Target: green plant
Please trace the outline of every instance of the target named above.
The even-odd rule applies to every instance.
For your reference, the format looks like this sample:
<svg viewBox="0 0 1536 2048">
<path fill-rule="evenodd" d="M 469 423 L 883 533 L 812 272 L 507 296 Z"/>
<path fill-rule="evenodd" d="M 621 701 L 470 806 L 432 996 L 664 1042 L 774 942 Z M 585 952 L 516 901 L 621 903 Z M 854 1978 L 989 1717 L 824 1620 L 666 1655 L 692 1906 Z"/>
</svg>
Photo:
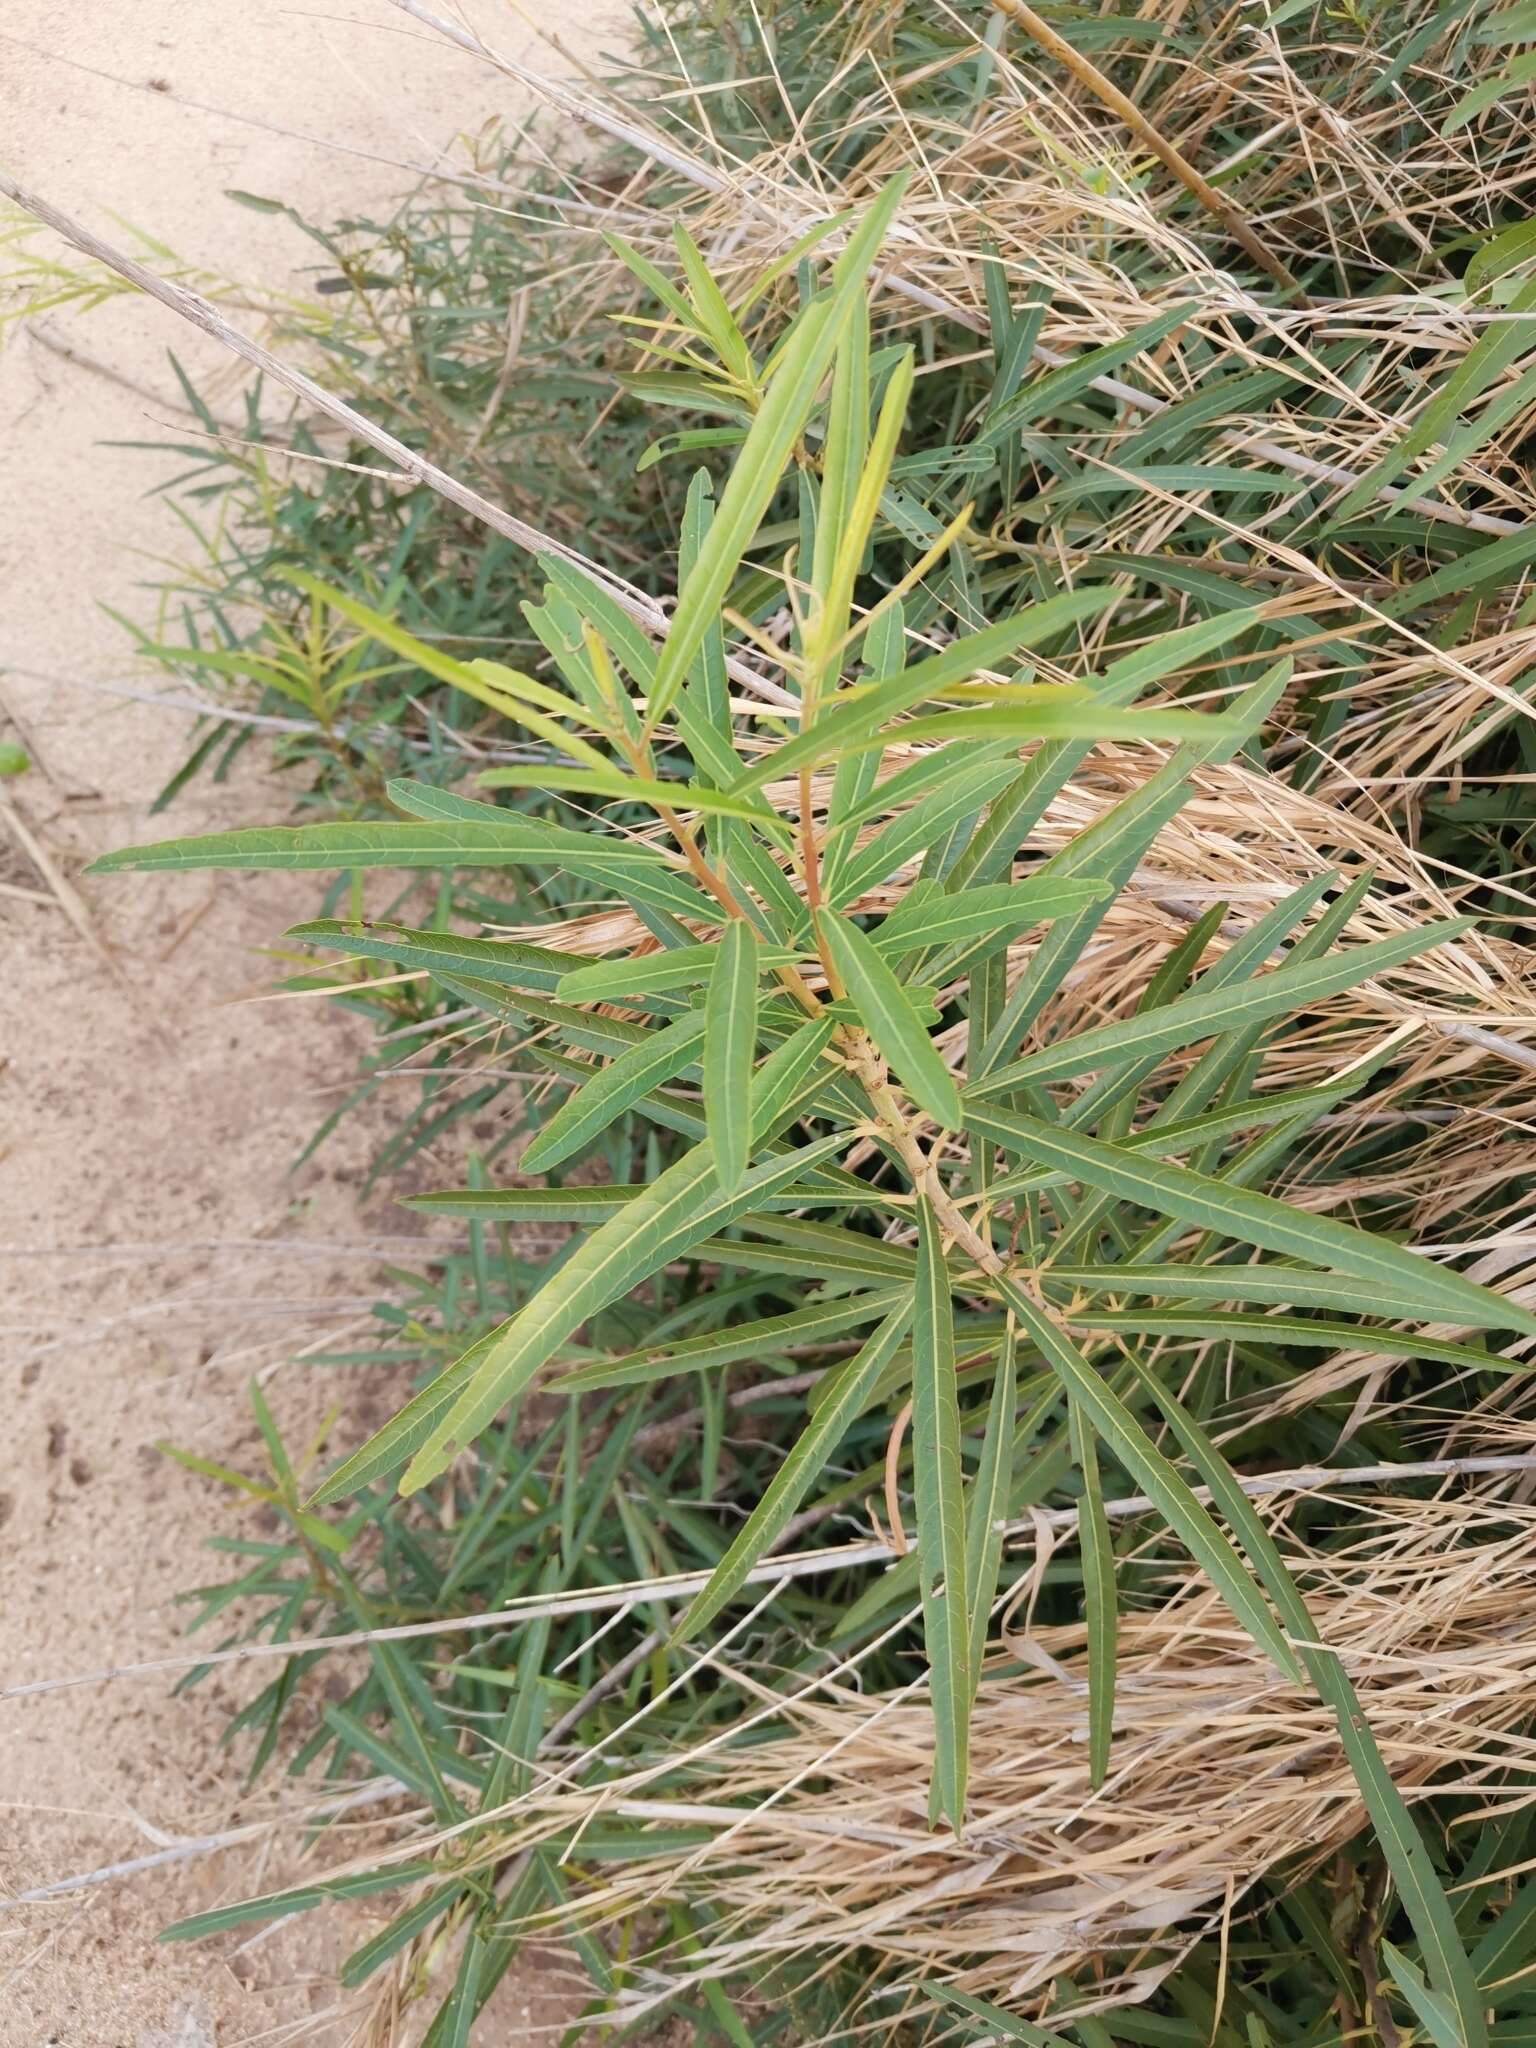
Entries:
<svg viewBox="0 0 1536 2048">
<path fill-rule="evenodd" d="M 1162 627 L 1160 609 L 1114 578 L 1038 590 L 1025 609 L 951 638 L 924 600 L 969 524 L 962 506 L 914 560 L 881 523 L 915 369 L 909 351 L 872 354 L 864 279 L 901 192 L 897 182 L 875 203 L 766 359 L 758 359 L 703 265 L 680 244 L 688 290 L 671 309 L 735 365 L 748 426 L 717 504 L 701 475 L 689 491 L 677 605 L 658 649 L 594 585 L 552 559 L 548 639 L 563 688 L 493 662 L 456 663 L 334 591 L 316 595 L 543 742 L 545 758 L 486 771 L 483 785 L 626 807 L 655 823 L 585 832 L 420 782 L 391 785 L 397 819 L 246 831 L 124 850 L 97 868 L 563 869 L 604 893 L 601 955 L 344 918 L 292 936 L 426 970 L 463 1001 L 537 1034 L 528 1047 L 573 1089 L 521 1156 L 526 1173 L 560 1167 L 633 1112 L 683 1141 L 636 1183 L 451 1191 L 426 1205 L 498 1225 L 559 1216 L 579 1226 L 568 1252 L 509 1320 L 480 1339 L 324 1481 L 317 1504 L 362 1496 L 400 1467 L 405 1495 L 446 1487 L 482 1439 L 509 1453 L 499 1416 L 541 1388 L 575 1398 L 715 1369 L 764 1345 L 754 1324 L 639 1346 L 546 1379 L 587 1325 L 682 1262 L 785 1271 L 815 1285 L 771 1333 L 774 1344 L 859 1332 L 858 1349 L 815 1381 L 807 1425 L 668 1638 L 685 1645 L 760 1581 L 820 1472 L 874 1403 L 904 1397 L 886 1457 L 915 1500 L 915 1545 L 841 1620 L 835 1635 L 886 1630 L 919 1600 L 934 1737 L 931 1821 L 964 1828 L 968 1732 L 1001 1572 L 1000 1522 L 1078 1476 L 1092 1681 L 1087 1729 L 1097 1781 L 1111 1764 L 1118 1599 L 1100 1461 L 1123 1470 L 1287 1682 L 1316 1688 L 1331 1710 L 1417 1945 L 1396 1983 L 1423 2024 L 1482 2041 L 1482 2000 L 1438 1875 L 1379 1753 L 1343 1665 L 1320 1646 L 1283 1558 L 1171 1370 L 1181 1346 L 1248 1339 L 1432 1358 L 1482 1375 L 1507 1369 L 1496 1353 L 1403 1323 L 1536 1334 L 1536 1317 L 1380 1233 L 1265 1193 L 1256 1185 L 1396 1056 L 1396 1031 L 1348 1020 L 1361 991 L 1468 929 L 1454 918 L 1336 951 L 1371 882 L 1361 874 L 1314 918 L 1332 878 L 1310 878 L 1236 933 L 1190 985 L 1223 927 L 1225 905 L 1204 912 L 1128 1014 L 1076 1019 L 1096 935 L 1193 784 L 1250 746 L 1289 678 L 1262 606 Z M 1030 834 L 1093 749 L 1173 745 L 1048 859 L 1029 859 Z M 731 601 L 788 469 L 798 492 L 797 546 L 780 572 L 788 645 Z M 1186 690 L 1215 654 L 1245 678 L 1216 717 L 1141 699 L 1153 686 Z M 1320 1079 L 1276 1086 L 1271 1031 L 1306 1009 Z M 467 2011 L 505 1930 L 495 1886 L 480 1894 L 466 1953 Z M 355 1881 L 462 1884 L 466 1867 L 446 1838 L 441 1854 Z M 530 1759 L 525 1728 L 485 1796 L 499 1806 Z M 1084 683 L 1001 676 L 1025 651 L 1051 675 L 1092 674 Z"/>
</svg>

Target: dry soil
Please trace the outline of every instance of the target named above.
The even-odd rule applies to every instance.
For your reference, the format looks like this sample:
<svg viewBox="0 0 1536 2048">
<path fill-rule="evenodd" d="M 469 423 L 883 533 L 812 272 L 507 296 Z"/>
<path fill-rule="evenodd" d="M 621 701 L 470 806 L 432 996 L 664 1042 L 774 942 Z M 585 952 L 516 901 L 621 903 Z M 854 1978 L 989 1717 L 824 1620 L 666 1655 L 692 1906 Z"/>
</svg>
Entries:
<svg viewBox="0 0 1536 2048">
<path fill-rule="evenodd" d="M 347 1329 L 370 1301 L 379 1240 L 402 1227 L 385 1204 L 360 1211 L 355 1190 L 367 1132 L 355 1130 L 295 1174 L 294 1154 L 350 1076 L 356 1049 L 343 1023 L 314 1006 L 245 1001 L 264 981 L 258 947 L 313 904 L 304 878 L 130 878 L 80 882 L 87 934 L 61 908 L 48 868 L 72 884 L 95 852 L 146 834 L 145 803 L 186 752 L 181 720 L 89 687 L 135 678 L 124 634 L 101 606 L 143 614 L 155 560 L 178 550 L 155 458 L 105 444 L 159 439 L 178 425 L 168 347 L 204 379 L 223 369 L 211 347 L 157 307 L 123 300 L 13 334 L 0 361 L 0 738 L 20 739 L 34 759 L 0 811 L 0 1329 L 7 1428 L 0 1466 L 0 1685 L 19 1685 L 177 1650 L 180 1593 L 204 1572 L 197 1545 L 225 1512 L 216 1488 L 173 1467 L 154 1448 L 162 1438 L 238 1463 L 253 1456 L 244 1382 L 259 1370 L 278 1409 L 309 1413 L 316 1395 L 294 1353 Z M 0 164 L 112 236 L 113 214 L 153 233 L 187 259 L 247 280 L 302 287 L 315 253 L 286 223 L 230 204 L 226 187 L 280 196 L 318 217 L 388 200 L 463 129 L 517 110 L 508 86 L 373 0 L 338 9 L 214 0 L 8 0 L 0 12 Z M 257 1943 L 165 1948 L 154 1939 L 167 1920 L 259 1885 L 292 1850 L 190 1857 L 0 1914 L 0 2043 L 10 2048 L 171 2048 L 342 2036 L 331 1969 L 363 1922 L 285 1923 Z M 165 1679 L 141 1677 L 0 1703 L 0 1895 L 24 1893 L 262 1815 L 218 1739 L 237 1681 L 174 1698 Z M 287 795 L 264 778 L 253 752 L 233 786 L 198 785 L 175 809 L 173 831 L 283 816 Z M 528 1975 L 499 2000 L 486 2042 L 521 2041 L 562 2016 L 557 1984 Z M 557 0 L 540 17 L 588 46 L 617 11 Z M 526 55 L 534 35 L 518 14 L 485 0 L 476 19 Z"/>
</svg>

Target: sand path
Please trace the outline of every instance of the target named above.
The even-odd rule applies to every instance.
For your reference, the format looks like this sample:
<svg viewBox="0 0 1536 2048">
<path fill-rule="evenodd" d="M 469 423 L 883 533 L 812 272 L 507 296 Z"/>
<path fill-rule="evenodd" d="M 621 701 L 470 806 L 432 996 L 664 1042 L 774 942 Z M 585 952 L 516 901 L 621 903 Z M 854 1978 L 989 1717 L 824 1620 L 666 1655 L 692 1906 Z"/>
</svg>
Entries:
<svg viewBox="0 0 1536 2048">
<path fill-rule="evenodd" d="M 0 893 L 0 1337 L 8 1426 L 0 1477 L 0 1684 L 30 1681 L 176 1648 L 179 1591 L 206 1574 L 198 1546 L 222 1512 L 216 1494 L 153 1450 L 162 1438 L 238 1463 L 252 1444 L 243 1382 L 311 1336 L 341 1326 L 370 1295 L 369 1244 L 398 1227 L 384 1202 L 360 1214 L 355 1197 L 361 1130 L 294 1176 L 290 1162 L 351 1072 L 355 1048 L 340 1020 L 294 1004 L 231 1005 L 263 978 L 254 949 L 312 906 L 304 877 L 135 878 L 81 884 L 105 957 L 51 903 Z M 225 200 L 227 186 L 280 196 L 319 219 L 386 201 L 410 181 L 390 160 L 431 161 L 458 128 L 513 109 L 509 90 L 464 57 L 414 32 L 381 0 L 337 11 L 196 0 L 9 0 L 0 19 L 0 163 L 111 235 L 113 212 L 154 233 L 189 260 L 265 284 L 299 284 L 315 252 L 288 226 Z M 0 357 L 5 489 L 0 502 L 0 737 L 25 740 L 35 769 L 5 788 L 21 826 L 69 878 L 97 851 L 145 835 L 144 805 L 186 752 L 181 720 L 82 687 L 132 675 L 123 634 L 100 604 L 143 615 L 150 558 L 177 550 L 177 527 L 149 489 L 164 467 L 104 440 L 156 440 L 175 424 L 167 346 L 201 378 L 225 369 L 216 352 L 158 308 L 120 299 L 84 318 L 54 316 L 47 331 L 128 380 L 120 383 L 22 333 Z M 0 2041 L 8 2048 L 174 2048 L 329 2035 L 330 1969 L 347 1930 L 292 1923 L 238 1955 L 154 1944 L 167 1919 L 251 1888 L 249 1850 L 183 1863 L 0 1916 Z M 140 1680 L 0 1705 L 0 1893 L 11 1894 L 247 1818 L 236 1762 L 216 1744 L 236 1683 L 172 1699 L 163 1680 Z M 172 831 L 283 816 L 284 792 L 263 781 L 254 753 L 231 788 L 202 782 L 175 808 Z M 0 813 L 0 877 L 12 892 L 49 886 Z M 523 2038 L 538 1991 L 525 1983 L 500 2001 L 491 2040 Z M 602 11 L 557 1 L 543 16 L 589 38 Z M 504 46 L 528 49 L 528 28 L 486 0 Z M 291 1367 L 275 1378 L 273 1398 L 310 1399 Z"/>
</svg>

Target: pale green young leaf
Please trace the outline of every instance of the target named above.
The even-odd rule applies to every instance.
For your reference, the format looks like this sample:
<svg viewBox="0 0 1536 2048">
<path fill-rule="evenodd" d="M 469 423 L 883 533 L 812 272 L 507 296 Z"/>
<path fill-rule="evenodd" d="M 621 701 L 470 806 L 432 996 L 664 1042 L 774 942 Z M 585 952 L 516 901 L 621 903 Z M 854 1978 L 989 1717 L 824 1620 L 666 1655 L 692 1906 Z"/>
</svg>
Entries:
<svg viewBox="0 0 1536 2048">
<path fill-rule="evenodd" d="M 827 699 L 813 725 L 761 756 L 737 778 L 732 791 L 738 794 L 795 773 L 802 767 L 838 759 L 862 746 L 878 745 L 880 728 L 890 719 L 1000 663 L 1021 648 L 1037 644 L 1106 609 L 1120 594 L 1110 587 L 1062 593 L 950 643 L 944 649 L 894 674 L 854 684 Z"/>
<path fill-rule="evenodd" d="M 524 726 L 548 744 L 596 769 L 607 765 L 600 751 L 558 723 L 560 717 L 586 719 L 585 709 L 544 684 L 506 666 L 490 662 L 462 663 L 446 655 L 348 594 L 324 584 L 296 567 L 283 570 L 284 577 L 337 611 L 368 634 L 440 680 Z"/>
<path fill-rule="evenodd" d="M 900 201 L 907 180 L 902 175 L 886 185 L 852 233 L 833 269 L 829 291 L 807 309 L 774 369 L 772 379 L 720 497 L 714 519 L 700 545 L 691 576 L 679 592 L 668 634 L 657 661 L 647 712 L 647 725 L 653 728 L 665 714 L 684 681 L 712 623 L 718 620 L 721 604 L 742 557 L 774 495 L 794 443 L 809 418 L 828 367 L 856 305 L 862 303 L 865 275 Z"/>
<path fill-rule="evenodd" d="M 709 339 L 725 367 L 741 385 L 750 388 L 755 380 L 752 359 L 743 334 L 694 241 L 680 222 L 674 222 L 673 239 L 687 282 L 699 330 Z"/>
</svg>

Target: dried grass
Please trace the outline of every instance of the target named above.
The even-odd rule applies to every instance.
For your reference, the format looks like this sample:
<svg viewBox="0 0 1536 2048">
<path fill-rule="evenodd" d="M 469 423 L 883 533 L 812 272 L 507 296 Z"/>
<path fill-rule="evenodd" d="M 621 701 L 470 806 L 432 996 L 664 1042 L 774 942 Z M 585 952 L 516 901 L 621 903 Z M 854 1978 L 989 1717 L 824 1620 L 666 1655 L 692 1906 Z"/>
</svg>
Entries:
<svg viewBox="0 0 1536 2048">
<path fill-rule="evenodd" d="M 673 1957 L 676 1978 L 761 1972 L 814 1946 L 829 1963 L 856 1950 L 874 1985 L 896 1994 L 886 2012 L 894 2029 L 903 1985 L 930 1976 L 1017 2011 L 1047 2009 L 1053 1980 L 1070 1975 L 1106 2005 L 1144 1998 L 1190 1944 L 1219 1925 L 1265 1872 L 1299 1880 L 1331 1857 L 1362 1825 L 1359 1797 L 1326 1708 L 1279 1678 L 1203 1582 L 1159 1570 L 1141 1589 L 1146 1604 L 1123 1617 L 1112 1776 L 1097 1795 L 1088 1782 L 1085 1630 L 1029 1628 L 1027 1576 L 1009 1606 L 973 1720 L 973 1808 L 963 1842 L 927 1826 L 933 1726 L 920 1680 L 887 1697 L 864 1697 L 851 1677 L 781 1704 L 781 1733 L 720 1740 L 591 1782 L 534 1787 L 475 1848 L 495 1863 L 540 1844 L 559 1845 L 582 1867 L 582 1833 L 618 1817 L 647 1829 L 706 1828 L 705 1844 L 634 1861 L 590 1865 L 569 1909 L 583 1928 L 598 1929 L 677 1895 L 708 1901 L 715 1930 L 701 1954 Z M 1327 1549 L 1291 1544 L 1320 1640 L 1342 1655 L 1397 1783 L 1419 1805 L 1454 1787 L 1461 1828 L 1536 1800 L 1536 1621 L 1529 1594 L 1536 1563 L 1536 1509 L 1486 1490 L 1417 1501 L 1350 1502 L 1347 1540 Z M 635 2017 L 676 1987 L 660 1972 L 618 2010 Z M 759 1703 L 752 1681 L 736 1673 L 747 1709 Z M 1034 1568 L 1049 1561 L 1050 1540 L 1041 1535 Z"/>
</svg>

